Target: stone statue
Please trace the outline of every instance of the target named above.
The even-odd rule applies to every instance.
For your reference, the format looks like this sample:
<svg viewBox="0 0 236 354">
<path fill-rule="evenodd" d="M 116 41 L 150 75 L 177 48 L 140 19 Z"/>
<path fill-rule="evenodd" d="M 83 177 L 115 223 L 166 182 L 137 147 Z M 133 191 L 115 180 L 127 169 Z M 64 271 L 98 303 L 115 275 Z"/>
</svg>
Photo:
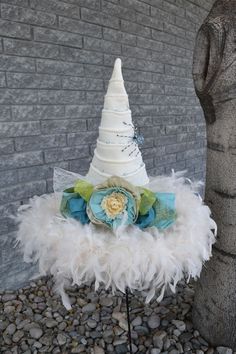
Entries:
<svg viewBox="0 0 236 354">
<path fill-rule="evenodd" d="M 193 73 L 195 88 L 204 112 L 207 126 L 207 165 L 205 202 L 211 208 L 214 219 L 218 226 L 218 235 L 211 260 L 206 264 L 196 287 L 195 299 L 193 311 L 193 321 L 195 326 L 204 338 L 214 345 L 222 345 L 231 347 L 236 351 L 236 0 L 217 0 L 205 21 L 198 32 L 194 54 Z"/>
</svg>

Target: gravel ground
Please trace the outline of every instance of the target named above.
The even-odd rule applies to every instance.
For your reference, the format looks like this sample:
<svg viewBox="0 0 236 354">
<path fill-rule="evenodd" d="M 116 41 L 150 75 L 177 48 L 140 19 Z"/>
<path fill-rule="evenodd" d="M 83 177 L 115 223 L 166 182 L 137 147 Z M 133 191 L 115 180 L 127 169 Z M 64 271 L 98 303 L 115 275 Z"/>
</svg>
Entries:
<svg viewBox="0 0 236 354">
<path fill-rule="evenodd" d="M 32 354 L 41 353 L 89 353 L 94 354 L 115 353 L 119 354 L 128 353 L 127 340 L 127 325 L 125 296 L 120 293 L 115 296 L 103 290 L 95 293 L 91 287 L 86 286 L 78 288 L 68 289 L 74 307 L 68 312 L 63 306 L 59 297 L 51 291 L 53 283 L 51 278 L 43 278 L 15 292 L 0 292 L 0 347 L 0 353 L 8 354 L 13 353 Z M 232 349 L 223 347 L 213 348 L 200 336 L 198 331 L 193 329 L 191 321 L 191 309 L 194 293 L 193 288 L 183 283 L 179 285 L 177 293 L 165 297 L 159 305 L 154 300 L 146 306 L 142 298 L 136 294 L 130 296 L 133 353 L 140 353 L 157 354 L 161 353 L 170 354 L 186 353 L 207 354 L 233 354 Z"/>
</svg>

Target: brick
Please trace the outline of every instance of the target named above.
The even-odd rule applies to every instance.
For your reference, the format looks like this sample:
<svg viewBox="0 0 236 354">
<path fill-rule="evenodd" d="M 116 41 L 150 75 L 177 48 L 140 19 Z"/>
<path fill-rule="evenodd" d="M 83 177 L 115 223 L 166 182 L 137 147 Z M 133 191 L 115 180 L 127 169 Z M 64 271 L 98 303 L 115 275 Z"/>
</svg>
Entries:
<svg viewBox="0 0 236 354">
<path fill-rule="evenodd" d="M 68 134 L 68 145 L 71 146 L 78 146 L 84 144 L 94 143 L 96 140 L 98 136 L 98 132 L 96 131 L 87 131 L 85 132 Z"/>
<path fill-rule="evenodd" d="M 23 137 L 17 138 L 15 139 L 15 143 L 16 151 L 20 152 L 23 151 L 30 151 L 42 149 L 46 148 L 61 147 L 66 146 L 66 135 L 64 134 L 57 134 L 55 135 L 43 135 L 31 137 Z"/>
<path fill-rule="evenodd" d="M 126 8 L 113 3 L 102 0 L 102 12 L 104 12 L 108 14 L 112 14 L 112 15 L 117 17 L 120 19 L 125 19 L 131 21 L 135 21 L 136 19 L 136 15 L 135 11 L 132 7 L 128 7 Z"/>
<path fill-rule="evenodd" d="M 152 74 L 149 72 L 145 72 L 133 70 L 129 70 L 125 69 L 123 71 L 124 78 L 125 80 L 134 81 L 132 80 L 139 82 L 152 82 Z"/>
<path fill-rule="evenodd" d="M 137 39 L 137 46 L 140 47 L 150 49 L 157 51 L 162 51 L 163 49 L 163 43 L 159 42 L 155 40 L 139 37 Z"/>
<path fill-rule="evenodd" d="M 0 154 L 9 154 L 14 152 L 14 144 L 12 139 L 1 139 L 0 142 Z"/>
<path fill-rule="evenodd" d="M 72 4 L 75 4 L 82 7 L 86 7 L 94 9 L 100 9 L 100 0 L 64 0 L 64 2 Z"/>
<path fill-rule="evenodd" d="M 17 171 L 13 170 L 9 170 L 11 171 L 1 171 L 0 174 L 0 188 L 4 188 L 7 186 L 11 185 L 15 185 L 18 181 L 18 175 Z M 1 218 L 7 215 L 5 213 L 4 214 L 2 208 L 0 208 L 0 216 Z"/>
<path fill-rule="evenodd" d="M 176 144 L 177 143 L 177 139 L 176 135 L 172 135 L 174 136 L 162 136 L 158 137 L 159 138 L 154 141 L 155 146 L 160 146 L 164 145 L 164 146 Z"/>
<path fill-rule="evenodd" d="M 138 83 L 138 91 L 142 93 L 147 93 L 160 94 L 164 94 L 164 87 L 163 85 L 148 83 Z"/>
<path fill-rule="evenodd" d="M 8 73 L 7 75 L 7 79 L 8 87 L 11 88 L 44 88 L 59 89 L 61 86 L 61 81 L 59 77 L 54 75 L 33 74 L 17 73 Z"/>
<path fill-rule="evenodd" d="M 181 125 L 167 125 L 165 128 L 167 136 L 169 133 L 170 135 L 186 132 L 186 127 Z"/>
<path fill-rule="evenodd" d="M 30 24 L 42 26 L 51 26 L 55 27 L 56 25 L 56 16 L 54 15 L 43 12 L 37 11 L 31 10 L 33 9 L 19 7 L 6 4 L 2 4 L 1 7 L 1 12 L 2 18 L 14 21 L 21 22 L 28 24 Z"/>
<path fill-rule="evenodd" d="M 103 53 L 93 52 L 92 56 L 90 51 L 75 48 L 67 47 L 61 47 L 60 49 L 60 53 L 61 59 L 67 61 L 83 63 L 88 64 L 95 64 L 100 65 L 98 64 L 103 64 Z"/>
<path fill-rule="evenodd" d="M 157 8 L 151 6 L 151 16 L 159 21 L 165 21 L 169 23 L 175 23 L 175 16 L 169 12 L 165 11 L 162 10 L 163 6 L 160 6 Z"/>
<path fill-rule="evenodd" d="M 47 119 L 57 119 L 64 118 L 65 116 L 65 111 L 64 106 L 46 105 L 32 105 L 34 106 L 28 105 L 21 105 L 17 106 L 12 106 L 12 114 L 13 120 L 18 121 L 40 120 Z"/>
<path fill-rule="evenodd" d="M 85 101 L 85 92 L 78 91 L 74 91 L 70 90 L 71 91 L 59 90 L 42 90 L 38 92 L 39 102 L 41 104 L 51 104 L 55 105 L 60 104 L 76 104 L 76 103 Z"/>
<path fill-rule="evenodd" d="M 179 151 L 177 154 L 177 160 L 180 161 L 190 158 L 194 158 L 198 156 L 203 156 L 205 151 L 205 149 L 201 148 L 193 148 L 195 149 L 191 149 L 184 151 Z"/>
<path fill-rule="evenodd" d="M 150 159 L 145 159 L 144 162 L 146 166 L 147 171 L 152 168 L 154 167 L 154 163 L 153 158 L 148 158 Z"/>
<path fill-rule="evenodd" d="M 2 105 L 0 107 L 0 121 L 10 121 L 11 119 L 11 110 L 10 106 L 6 106 Z"/>
<path fill-rule="evenodd" d="M 191 84 L 192 86 L 192 79 L 186 78 L 184 77 L 167 75 L 153 74 L 153 81 L 154 83 L 158 83 L 162 82 L 168 85 L 178 86 L 186 88 L 186 86 L 190 85 Z"/>
<path fill-rule="evenodd" d="M 103 28 L 103 37 L 105 40 L 114 41 L 121 43 L 123 43 L 136 46 L 137 41 L 136 36 L 132 34 L 125 33 L 120 31 L 109 28 Z"/>
<path fill-rule="evenodd" d="M 82 35 L 88 36 L 92 36 L 97 38 L 101 38 L 102 36 L 102 30 L 100 26 L 81 21 L 70 19 L 63 17 L 59 17 L 59 26 L 61 29 L 75 33 L 78 33 Z"/>
<path fill-rule="evenodd" d="M 43 164 L 43 159 L 42 152 L 38 151 L 33 151 L 35 152 L 27 152 L 18 154 L 10 155 L 4 155 L 0 156 L 0 170 L 5 170 L 14 168 L 14 169 L 22 167 L 30 166 L 35 165 L 39 165 Z"/>
<path fill-rule="evenodd" d="M 199 23 L 199 15 L 195 14 L 190 11 L 186 10 L 186 19 L 190 21 L 194 24 L 198 25 Z"/>
<path fill-rule="evenodd" d="M 62 87 L 63 89 L 82 90 L 88 90 L 99 91 L 103 90 L 103 80 L 93 79 L 76 77 L 68 76 L 62 78 Z"/>
<path fill-rule="evenodd" d="M 149 175 L 152 176 L 157 176 L 164 175 L 165 171 L 165 170 L 164 166 L 160 166 L 162 167 L 155 167 L 148 170 Z"/>
<path fill-rule="evenodd" d="M 141 134 L 145 137 L 155 137 L 155 138 L 160 135 L 163 135 L 164 133 L 164 128 L 160 126 L 156 126 L 154 127 L 144 127 L 140 128 L 140 130 Z"/>
<path fill-rule="evenodd" d="M 71 75 L 72 72 L 73 74 L 74 75 L 83 76 L 84 72 L 83 67 L 84 66 L 79 63 L 73 63 L 61 61 L 47 60 L 39 60 L 41 59 L 37 60 L 37 72 L 42 73 L 54 74 L 63 75 Z"/>
<path fill-rule="evenodd" d="M 69 162 L 69 167 L 70 171 L 75 172 L 79 172 L 81 173 L 87 171 L 89 168 L 91 160 L 91 158 L 85 158 L 83 159 L 79 159 L 73 160 Z"/>
<path fill-rule="evenodd" d="M 168 95 L 162 96 L 158 96 L 156 95 L 153 99 L 154 103 L 161 105 L 185 105 L 187 100 L 187 103 L 191 104 L 190 99 L 190 97 L 188 101 L 188 98 L 186 101 L 186 97 L 178 96 L 166 96 Z"/>
<path fill-rule="evenodd" d="M 176 161 L 176 154 L 162 154 L 164 155 L 160 155 L 156 157 L 154 157 L 154 162 L 155 166 L 162 166 L 166 164 L 175 163 Z"/>
<path fill-rule="evenodd" d="M 123 53 L 127 56 L 129 56 L 137 58 L 144 58 L 149 59 L 151 56 L 151 52 L 147 49 L 140 48 L 131 46 L 129 46 L 122 44 L 122 53 Z"/>
<path fill-rule="evenodd" d="M 0 73 L 0 87 L 5 87 L 6 85 L 5 73 L 1 72 Z"/>
<path fill-rule="evenodd" d="M 81 48 L 82 46 L 82 38 L 80 35 L 69 32 L 54 30 L 46 28 L 34 28 L 34 39 L 37 41 L 49 43 L 60 44 L 62 45 L 76 47 Z"/>
<path fill-rule="evenodd" d="M 22 56 L 36 57 L 45 58 L 58 58 L 59 54 L 59 50 L 57 46 L 30 41 L 12 40 L 8 39 L 4 41 L 5 54 L 10 54 Z"/>
<path fill-rule="evenodd" d="M 36 180 L 41 180 L 54 177 L 53 176 L 53 171 L 54 165 L 45 165 L 41 166 L 37 166 L 29 167 L 18 169 L 18 178 L 19 182 L 30 182 Z M 68 170 L 68 162 L 57 162 L 56 166 Z"/>
<path fill-rule="evenodd" d="M 161 19 L 156 18 L 148 16 L 141 14 L 137 14 L 137 23 L 156 29 L 161 30 L 163 29 L 163 23 Z"/>
<path fill-rule="evenodd" d="M 26 39 L 30 39 L 31 37 L 30 28 L 29 26 L 25 24 L 21 24 L 5 20 L 0 20 L 0 32 L 1 36 L 8 37 L 12 37 Z"/>
<path fill-rule="evenodd" d="M 176 55 L 180 57 L 185 57 L 185 51 L 181 48 L 173 45 L 165 44 L 164 43 L 164 48 L 165 52 L 170 54 L 173 55 L 171 56 Z"/>
<path fill-rule="evenodd" d="M 83 120 L 52 120 L 48 121 L 42 121 L 42 132 L 43 134 L 64 133 L 78 131 L 85 131 L 86 129 L 86 122 Z"/>
<path fill-rule="evenodd" d="M 164 1 L 163 4 L 163 9 L 170 14 L 171 12 L 174 16 L 179 17 L 185 17 L 185 9 L 180 7 L 181 6 L 174 5 L 176 4 L 172 4 L 166 1 Z"/>
<path fill-rule="evenodd" d="M 186 150 L 186 145 L 187 147 L 186 143 L 177 143 L 179 144 L 175 144 L 167 146 L 166 147 L 166 151 L 167 155 L 169 152 L 170 154 L 177 153 L 181 152 Z"/>
<path fill-rule="evenodd" d="M 40 134 L 40 126 L 39 122 L 24 122 L 18 123 L 14 122 L 11 122 L 7 123 L 0 123 L 0 137 L 14 137 L 19 136 L 36 135 Z"/>
<path fill-rule="evenodd" d="M 28 0 L 0 0 L 1 3 L 7 3 L 20 6 L 24 7 L 28 7 Z"/>
<path fill-rule="evenodd" d="M 44 181 L 34 181 L 36 182 L 32 182 L 25 184 L 21 185 L 19 189 L 19 185 L 15 185 L 4 189 L 5 190 L 0 190 L 0 202 L 3 203 L 7 200 L 10 202 L 17 200 L 28 198 L 29 198 L 35 195 L 40 195 L 45 193 L 46 191 L 46 182 Z"/>
<path fill-rule="evenodd" d="M 58 149 L 45 150 L 44 152 L 45 158 L 46 163 L 51 163 L 51 162 L 67 160 L 72 160 L 78 158 L 78 156 L 82 158 L 87 156 L 89 155 L 89 151 L 88 146 L 87 146 L 81 145 L 83 146 L 75 147 L 76 146 Z"/>
<path fill-rule="evenodd" d="M 176 45 L 181 47 L 184 48 L 191 50 L 195 49 L 194 48 L 194 41 L 186 39 L 180 38 L 176 38 Z"/>
<path fill-rule="evenodd" d="M 189 31 L 196 31 L 196 25 L 192 22 L 189 20 L 185 18 L 182 18 L 176 17 L 176 24 L 177 26 L 185 29 Z"/>
<path fill-rule="evenodd" d="M 35 70 L 35 60 L 31 58 L 17 57 L 10 56 L 4 55 L 0 55 L 0 70 L 6 71 L 25 72 L 34 72 Z"/>
<path fill-rule="evenodd" d="M 177 135 L 177 142 L 184 142 L 191 141 L 195 141 L 195 140 L 197 137 L 195 133 L 180 133 L 178 134 Z"/>
<path fill-rule="evenodd" d="M 165 85 L 165 93 L 168 95 L 182 95 L 186 94 L 186 89 L 185 87 L 173 86 Z"/>
<path fill-rule="evenodd" d="M 152 38 L 158 41 L 169 44 L 175 44 L 175 41 L 176 37 L 174 35 L 153 29 L 151 30 L 152 36 Z"/>
<path fill-rule="evenodd" d="M 37 103 L 38 99 L 37 93 L 36 91 L 19 89 L 0 89 L 0 104 L 32 104 Z"/>
<path fill-rule="evenodd" d="M 97 105 L 69 105 L 65 107 L 65 113 L 66 117 L 75 118 L 82 118 L 82 119 L 90 117 L 88 118 L 90 118 L 99 116 L 101 113 L 102 107 L 101 107 Z"/>
<path fill-rule="evenodd" d="M 176 106 L 162 105 L 164 106 L 160 106 L 159 109 L 160 115 L 174 115 L 172 114 L 178 115 L 182 115 L 186 114 L 186 108 L 182 106 Z M 155 96 L 154 97 L 155 99 Z M 153 100 L 154 102 L 154 99 Z"/>
<path fill-rule="evenodd" d="M 158 114 L 159 113 L 159 109 L 157 105 L 141 105 L 139 106 L 134 106 L 133 109 L 133 113 L 134 115 L 141 116 L 154 116 Z M 134 110 L 135 109 L 136 107 L 136 110 Z"/>
<path fill-rule="evenodd" d="M 87 49 L 94 51 L 109 52 L 115 54 L 120 54 L 121 52 L 121 45 L 116 43 L 99 39 L 96 39 L 88 37 L 86 38 L 84 38 L 84 48 Z"/>
<path fill-rule="evenodd" d="M 42 10 L 48 13 L 48 12 L 52 12 L 53 14 L 62 15 L 66 17 L 73 18 L 80 18 L 80 8 L 77 6 L 72 4 L 68 4 L 64 2 L 55 0 L 30 0 L 31 7 L 38 10 Z"/>
<path fill-rule="evenodd" d="M 152 104 L 152 94 L 130 94 L 129 96 L 129 100 L 130 104 Z"/>
<path fill-rule="evenodd" d="M 126 81 L 125 85 L 127 93 L 129 94 L 132 93 L 140 93 L 140 92 L 142 93 L 143 91 L 138 89 L 138 83 L 136 82 L 132 82 Z M 107 88 L 108 84 L 108 82 L 106 85 Z"/>
<path fill-rule="evenodd" d="M 186 31 L 183 29 L 179 27 L 169 23 L 167 23 L 165 21 L 164 26 L 164 31 L 165 31 L 174 35 L 177 36 L 185 38 L 186 34 Z"/>
<path fill-rule="evenodd" d="M 149 15 L 150 11 L 150 7 L 149 5 L 138 0 L 120 0 L 120 4 L 121 6 L 133 9 L 138 12 L 148 15 Z"/>
<path fill-rule="evenodd" d="M 84 68 L 84 73 L 86 78 L 89 77 L 96 79 L 94 78 L 104 78 L 105 76 L 105 72 L 108 70 L 105 70 L 103 66 L 91 65 L 86 65 L 85 63 Z M 103 87 L 100 88 L 103 89 Z"/>
<path fill-rule="evenodd" d="M 135 23 L 123 20 L 121 20 L 121 29 L 122 31 L 145 37 L 151 37 L 151 29 L 140 24 Z"/>
<path fill-rule="evenodd" d="M 135 126 L 140 127 L 149 126 L 153 126 L 153 118 L 151 117 L 143 116 L 145 117 L 141 116 L 143 117 L 137 117 L 137 118 L 133 116 L 133 119 Z M 144 147 L 143 144 L 142 146 Z M 148 147 L 150 147 L 149 145 Z M 146 145 L 145 146 L 146 148 Z"/>
<path fill-rule="evenodd" d="M 104 93 L 102 92 L 95 92 L 90 91 L 86 92 L 86 103 L 102 105 L 104 102 Z"/>
<path fill-rule="evenodd" d="M 94 11 L 84 8 L 82 8 L 81 11 L 81 19 L 84 21 L 113 28 L 118 29 L 119 27 L 119 19 L 114 17 L 100 12 Z"/>
</svg>

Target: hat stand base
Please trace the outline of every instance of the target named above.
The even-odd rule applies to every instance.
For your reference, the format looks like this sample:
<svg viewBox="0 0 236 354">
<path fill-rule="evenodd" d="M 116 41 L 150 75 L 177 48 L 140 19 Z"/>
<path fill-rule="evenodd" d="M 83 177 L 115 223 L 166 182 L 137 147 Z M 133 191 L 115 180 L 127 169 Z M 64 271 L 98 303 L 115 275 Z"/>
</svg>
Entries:
<svg viewBox="0 0 236 354">
<path fill-rule="evenodd" d="M 126 300 L 126 308 L 127 314 L 128 330 L 128 337 L 129 349 L 129 353 L 132 354 L 133 354 L 132 347 L 131 329 L 130 317 L 130 313 L 129 298 L 129 290 L 130 289 L 126 288 L 126 294 L 125 292 Z"/>
</svg>

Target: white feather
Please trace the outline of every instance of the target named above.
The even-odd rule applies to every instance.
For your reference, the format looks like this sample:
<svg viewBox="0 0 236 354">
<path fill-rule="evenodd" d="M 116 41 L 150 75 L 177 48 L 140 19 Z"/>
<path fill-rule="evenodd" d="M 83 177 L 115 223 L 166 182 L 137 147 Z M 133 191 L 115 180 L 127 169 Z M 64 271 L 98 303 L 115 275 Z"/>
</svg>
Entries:
<svg viewBox="0 0 236 354">
<path fill-rule="evenodd" d="M 197 185 L 186 184 L 184 175 L 172 173 L 171 177 L 154 177 L 147 187 L 156 192 L 172 192 L 176 194 L 176 203 L 177 219 L 175 224 L 169 229 L 161 231 L 155 228 L 150 228 L 143 231 L 135 226 L 119 227 L 115 234 L 106 228 L 90 224 L 84 226 L 72 218 L 63 219 L 59 212 L 59 205 L 60 201 L 55 194 L 41 196 L 32 198 L 28 208 L 22 207 L 18 216 L 20 222 L 17 239 L 21 243 L 25 262 L 38 261 L 40 274 L 53 274 L 56 279 L 56 288 L 59 293 L 66 308 L 70 309 L 69 299 L 64 290 L 68 281 L 78 285 L 95 281 L 96 289 L 101 285 L 114 291 L 118 289 L 125 293 L 126 287 L 146 293 L 146 301 L 150 301 L 158 290 L 158 302 L 163 298 L 165 289 L 168 285 L 174 292 L 178 281 L 185 276 L 189 278 L 199 276 L 202 268 L 202 264 L 210 258 L 212 249 L 216 234 L 216 225 L 210 216 L 210 211 L 194 193 Z M 73 180 L 75 176 L 71 176 Z"/>
</svg>

